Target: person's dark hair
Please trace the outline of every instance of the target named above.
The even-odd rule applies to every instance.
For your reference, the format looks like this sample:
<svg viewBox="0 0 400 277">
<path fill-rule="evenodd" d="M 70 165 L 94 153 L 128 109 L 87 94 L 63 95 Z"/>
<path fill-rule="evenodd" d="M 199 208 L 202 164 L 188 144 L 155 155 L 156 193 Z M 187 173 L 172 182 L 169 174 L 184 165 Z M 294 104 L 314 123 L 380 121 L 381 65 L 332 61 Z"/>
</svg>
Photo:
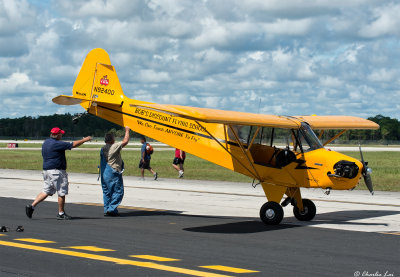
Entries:
<svg viewBox="0 0 400 277">
<path fill-rule="evenodd" d="M 146 142 L 146 138 L 145 137 L 141 137 L 141 141 L 142 139 L 145 143 Z"/>
<path fill-rule="evenodd" d="M 104 139 L 105 143 L 109 143 L 115 140 L 114 134 L 110 133 L 108 133 L 106 134 Z"/>
</svg>

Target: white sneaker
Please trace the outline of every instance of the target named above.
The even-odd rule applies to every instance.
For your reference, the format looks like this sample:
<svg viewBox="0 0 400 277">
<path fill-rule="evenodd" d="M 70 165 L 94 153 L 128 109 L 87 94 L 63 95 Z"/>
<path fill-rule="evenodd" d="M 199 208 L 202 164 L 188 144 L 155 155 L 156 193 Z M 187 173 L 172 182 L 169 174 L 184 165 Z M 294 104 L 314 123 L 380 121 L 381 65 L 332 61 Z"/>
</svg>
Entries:
<svg viewBox="0 0 400 277">
<path fill-rule="evenodd" d="M 179 178 L 183 178 L 184 174 L 184 173 L 181 169 L 179 172 Z"/>
</svg>

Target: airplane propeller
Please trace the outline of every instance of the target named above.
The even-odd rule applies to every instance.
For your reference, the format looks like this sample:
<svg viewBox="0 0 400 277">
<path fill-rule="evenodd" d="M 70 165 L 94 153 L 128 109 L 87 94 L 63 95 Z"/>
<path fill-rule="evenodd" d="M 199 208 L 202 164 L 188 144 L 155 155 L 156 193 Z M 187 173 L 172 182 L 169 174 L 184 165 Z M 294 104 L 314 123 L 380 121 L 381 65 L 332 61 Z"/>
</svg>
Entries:
<svg viewBox="0 0 400 277">
<path fill-rule="evenodd" d="M 362 173 L 366 185 L 371 194 L 374 195 L 374 193 L 372 181 L 371 175 L 372 169 L 367 166 L 368 163 L 364 161 L 363 154 L 362 155 L 361 145 L 359 145 L 359 149 L 361 158 L 362 165 L 363 163 Z"/>
</svg>

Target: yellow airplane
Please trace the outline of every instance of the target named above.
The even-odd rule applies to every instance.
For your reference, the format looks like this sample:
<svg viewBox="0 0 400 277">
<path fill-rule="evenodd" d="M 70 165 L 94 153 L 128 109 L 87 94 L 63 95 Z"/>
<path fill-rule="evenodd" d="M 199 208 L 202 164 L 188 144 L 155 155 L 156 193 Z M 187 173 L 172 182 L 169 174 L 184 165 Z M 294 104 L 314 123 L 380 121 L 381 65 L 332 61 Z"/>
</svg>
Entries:
<svg viewBox="0 0 400 277">
<path fill-rule="evenodd" d="M 87 56 L 73 87 L 73 96 L 60 95 L 54 98 L 53 102 L 62 105 L 71 105 L 80 104 L 87 112 L 122 126 L 128 126 L 134 131 L 187 152 L 221 166 L 248 176 L 261 185 L 268 200 L 260 209 L 260 219 L 267 224 L 279 224 L 285 215 L 282 207 L 292 203 L 295 217 L 302 221 L 312 220 L 316 213 L 316 207 L 311 200 L 302 198 L 300 188 L 323 188 L 328 193 L 332 190 L 352 190 L 363 176 L 368 189 L 373 193 L 370 170 L 362 157 L 361 162 L 348 156 L 324 148 L 324 146 L 343 134 L 347 129 L 378 129 L 379 125 L 363 118 L 344 116 L 282 116 L 257 114 L 164 104 L 157 104 L 131 99 L 124 95 L 118 77 L 106 51 L 102 49 L 93 49 Z M 323 131 L 328 129 L 337 129 L 344 130 L 324 143 L 320 141 Z M 319 137 L 312 130 L 320 130 Z"/>
</svg>

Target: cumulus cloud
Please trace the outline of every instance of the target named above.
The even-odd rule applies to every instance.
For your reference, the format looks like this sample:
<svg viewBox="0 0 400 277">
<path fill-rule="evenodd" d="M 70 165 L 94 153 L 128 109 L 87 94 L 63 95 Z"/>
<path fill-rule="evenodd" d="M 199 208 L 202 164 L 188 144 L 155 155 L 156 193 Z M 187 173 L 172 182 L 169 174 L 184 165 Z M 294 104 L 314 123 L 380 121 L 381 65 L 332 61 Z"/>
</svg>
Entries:
<svg viewBox="0 0 400 277">
<path fill-rule="evenodd" d="M 364 26 L 360 30 L 360 35 L 369 38 L 371 38 L 388 35 L 399 35 L 400 31 L 398 27 L 400 23 L 400 17 L 398 16 L 400 13 L 400 4 L 389 3 L 385 5 L 374 8 L 372 13 L 373 21 L 368 24 Z"/>
<path fill-rule="evenodd" d="M 393 1 L 356 0 L 352 1 L 304 0 L 278 1 L 250 0 L 246 1 L 232 0 L 185 1 L 166 0 L 132 1 L 124 0 L 54 1 L 0 0 L 0 88 L 1 102 L 0 117 L 8 117 L 81 111 L 79 107 L 61 107 L 52 103 L 51 98 L 62 93 L 69 94 L 85 56 L 91 49 L 99 47 L 108 50 L 126 95 L 140 100 L 232 110 L 291 115 L 312 114 L 338 114 L 368 117 L 381 113 L 399 118 L 400 57 L 399 44 L 400 5 Z"/>
</svg>

